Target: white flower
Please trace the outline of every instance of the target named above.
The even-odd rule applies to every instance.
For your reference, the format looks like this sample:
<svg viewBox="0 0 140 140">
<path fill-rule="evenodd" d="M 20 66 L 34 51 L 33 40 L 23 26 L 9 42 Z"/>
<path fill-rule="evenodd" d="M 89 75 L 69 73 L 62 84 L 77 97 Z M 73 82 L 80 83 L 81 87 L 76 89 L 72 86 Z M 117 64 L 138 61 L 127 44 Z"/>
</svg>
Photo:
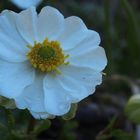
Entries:
<svg viewBox="0 0 140 140">
<path fill-rule="evenodd" d="M 32 6 L 37 6 L 43 1 L 41 0 L 11 0 L 12 4 L 13 3 L 18 7 L 22 9 L 26 9 Z"/>
<path fill-rule="evenodd" d="M 56 9 L 48 6 L 42 9 L 38 16 L 35 9 L 36 8 L 32 7 L 18 14 L 7 10 L 3 11 L 0 16 L 0 91 L 1 95 L 11 99 L 14 99 L 18 108 L 23 109 L 27 108 L 35 118 L 46 118 L 50 116 L 59 116 L 68 112 L 72 103 L 76 103 L 93 93 L 94 93 L 96 85 L 102 84 L 102 71 L 105 67 L 107 62 L 106 56 L 103 48 L 99 47 L 100 39 L 99 35 L 97 32 L 88 29 L 80 18 L 73 16 L 66 18 Z"/>
</svg>

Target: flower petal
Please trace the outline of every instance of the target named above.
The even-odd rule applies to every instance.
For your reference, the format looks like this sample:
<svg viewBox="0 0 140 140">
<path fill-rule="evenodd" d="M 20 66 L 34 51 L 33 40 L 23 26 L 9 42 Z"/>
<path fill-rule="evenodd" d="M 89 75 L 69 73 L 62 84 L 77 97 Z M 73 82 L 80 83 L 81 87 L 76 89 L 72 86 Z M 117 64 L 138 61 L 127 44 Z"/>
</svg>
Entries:
<svg viewBox="0 0 140 140">
<path fill-rule="evenodd" d="M 66 18 L 65 21 L 65 25 L 64 30 L 57 40 L 60 42 L 61 46 L 63 49 L 64 50 L 68 50 L 75 47 L 79 42 L 85 38 L 88 33 L 87 27 L 86 26 L 80 18 L 73 16 Z"/>
<path fill-rule="evenodd" d="M 8 61 L 13 62 L 22 62 L 26 60 L 26 55 L 25 55 L 28 50 L 27 45 L 27 44 L 23 39 L 18 32 L 16 28 L 15 19 L 17 16 L 17 14 L 11 11 L 6 10 L 2 12 L 0 18 L 0 47 L 1 49 L 0 54 L 0 58 L 1 58 Z"/>
<path fill-rule="evenodd" d="M 76 54 L 78 55 L 72 55 L 70 56 L 68 61 L 69 61 L 71 65 L 73 65 L 83 67 L 88 67 L 94 69 L 94 70 L 99 72 L 103 70 L 107 64 L 107 60 L 104 49 L 101 47 L 97 47 L 95 50 L 93 46 L 93 50 L 91 50 L 82 54 L 80 52 Z"/>
<path fill-rule="evenodd" d="M 28 8 L 32 6 L 36 6 L 40 4 L 42 0 L 11 0 L 12 2 L 20 8 L 24 9 Z"/>
<path fill-rule="evenodd" d="M 63 73 L 57 77 L 58 79 L 58 81 L 63 89 L 65 89 L 65 94 L 66 94 L 73 97 L 73 100 L 70 101 L 73 103 L 78 102 L 80 101 L 91 94 L 94 93 L 95 89 L 96 86 L 100 84 L 101 84 L 102 80 L 102 76 L 101 72 L 97 72 L 92 69 L 85 67 L 81 67 L 73 66 L 70 64 L 66 67 L 61 67 L 60 70 Z"/>
<path fill-rule="evenodd" d="M 96 72 L 92 69 L 81 67 L 76 67 L 69 65 L 66 67 L 61 67 L 60 71 L 61 69 L 62 74 L 58 75 L 53 75 L 49 74 L 45 77 L 44 81 L 45 99 L 45 105 L 47 112 L 49 112 L 51 114 L 58 115 L 62 115 L 68 112 L 70 108 L 71 103 L 75 103 L 81 100 L 91 94 L 95 91 L 95 86 L 100 84 L 102 80 L 102 75 L 100 72 Z"/>
<path fill-rule="evenodd" d="M 64 18 L 62 14 L 56 9 L 52 7 L 48 6 L 47 6 L 43 8 L 38 16 L 38 31 L 39 41 L 41 42 L 46 38 L 48 38 L 50 40 L 55 40 L 58 36 L 63 30 L 64 26 Z"/>
<path fill-rule="evenodd" d="M 99 45 L 101 41 L 99 34 L 95 31 L 91 30 L 88 30 L 88 33 L 86 37 L 82 40 L 81 40 L 79 44 L 78 44 L 73 48 L 65 52 L 68 54 L 73 57 L 75 56 L 84 54 L 88 52 L 92 51 L 98 47 L 99 47 Z"/>
<path fill-rule="evenodd" d="M 33 45 L 35 41 L 38 41 L 37 34 L 37 13 L 35 7 L 32 7 L 19 13 L 16 18 L 16 22 L 17 28 L 22 37 L 29 43 L 27 44 Z"/>
<path fill-rule="evenodd" d="M 20 95 L 24 88 L 32 83 L 34 79 L 34 71 L 27 62 L 17 63 L 11 63 L 1 60 L 0 61 L 0 94 L 5 97 L 11 98 L 15 98 L 15 97 Z"/>
<path fill-rule="evenodd" d="M 36 112 L 30 111 L 30 112 L 34 118 L 39 119 L 46 119 L 50 117 L 50 116 L 48 113 L 44 112 Z"/>
<path fill-rule="evenodd" d="M 43 85 L 43 79 L 44 75 L 42 74 L 37 73 L 36 76 L 36 77 L 33 83 L 24 89 L 24 90 L 21 95 L 16 98 L 15 101 L 18 108 L 23 109 L 28 108 L 28 109 L 33 111 L 36 112 L 45 112 L 44 96 Z"/>
<path fill-rule="evenodd" d="M 44 81 L 44 85 L 45 97 L 45 106 L 46 110 L 49 114 L 58 115 L 62 115 L 68 112 L 70 108 L 70 102 L 69 98 L 71 98 L 69 95 L 68 97 L 66 93 L 65 92 L 65 88 L 64 90 L 62 86 L 61 88 L 60 82 L 59 84 L 58 78 L 57 78 L 52 74 L 53 75 L 49 74 L 45 77 Z"/>
</svg>

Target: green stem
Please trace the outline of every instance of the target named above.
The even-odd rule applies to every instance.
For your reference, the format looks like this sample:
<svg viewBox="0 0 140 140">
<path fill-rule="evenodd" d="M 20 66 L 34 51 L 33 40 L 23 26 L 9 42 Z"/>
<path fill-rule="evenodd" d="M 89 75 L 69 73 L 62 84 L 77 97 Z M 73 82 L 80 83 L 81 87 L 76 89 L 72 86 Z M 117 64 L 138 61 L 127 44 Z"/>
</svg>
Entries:
<svg viewBox="0 0 140 140">
<path fill-rule="evenodd" d="M 5 124 L 0 123 L 0 129 L 5 129 L 7 128 L 3 125 Z"/>
<path fill-rule="evenodd" d="M 121 0 L 122 7 L 124 10 L 126 14 L 127 19 L 126 23 L 127 31 L 126 33 L 127 45 L 128 50 L 127 48 L 128 55 L 127 53 L 128 57 L 129 56 L 127 60 L 129 61 L 128 65 L 128 67 L 130 63 L 132 66 L 130 67 L 132 67 L 129 73 L 133 76 L 137 76 L 139 75 L 140 67 L 139 63 L 140 59 L 140 54 L 139 56 L 140 50 L 140 42 L 139 35 L 140 37 L 140 32 L 139 28 L 140 28 L 138 20 L 137 15 L 134 8 L 131 6 L 128 0 Z M 135 68 L 135 72 L 134 70 Z"/>
<path fill-rule="evenodd" d="M 131 6 L 127 0 L 121 0 L 122 4 L 124 7 L 128 15 L 130 20 L 132 23 L 134 27 L 136 32 L 139 34 L 139 31 L 138 33 L 139 29 L 139 24 L 137 20 L 136 15 L 133 10 Z"/>
<path fill-rule="evenodd" d="M 13 116 L 12 111 L 8 109 L 4 109 L 7 121 L 7 124 L 9 131 L 13 130 L 15 126 L 15 120 Z"/>
<path fill-rule="evenodd" d="M 27 134 L 30 134 L 34 129 L 36 122 L 36 121 L 31 115 L 27 129 Z"/>
<path fill-rule="evenodd" d="M 109 75 L 111 73 L 112 69 L 113 65 L 112 67 L 113 63 L 112 48 L 112 43 L 111 32 L 111 28 L 110 13 L 110 0 L 104 0 L 104 45 L 106 46 L 104 46 L 106 50 L 108 58 L 108 65 L 106 69 L 107 74 Z"/>
</svg>

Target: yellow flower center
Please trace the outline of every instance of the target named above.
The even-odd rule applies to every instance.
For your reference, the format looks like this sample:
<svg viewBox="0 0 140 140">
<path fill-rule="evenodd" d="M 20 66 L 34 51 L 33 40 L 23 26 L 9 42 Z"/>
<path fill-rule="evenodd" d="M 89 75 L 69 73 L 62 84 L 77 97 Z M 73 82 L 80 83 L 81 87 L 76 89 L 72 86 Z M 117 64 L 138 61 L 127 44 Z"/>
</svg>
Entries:
<svg viewBox="0 0 140 140">
<path fill-rule="evenodd" d="M 46 39 L 42 42 L 44 43 L 36 43 L 35 41 L 34 46 L 27 46 L 32 49 L 27 53 L 27 56 L 29 60 L 33 67 L 43 72 L 48 72 L 55 71 L 60 73 L 59 69 L 58 71 L 58 66 L 62 65 L 66 65 L 70 63 L 69 62 L 65 62 L 66 58 L 70 57 L 69 56 L 64 54 L 62 48 L 61 50 L 60 43 L 57 41 L 48 41 L 48 39 Z"/>
</svg>

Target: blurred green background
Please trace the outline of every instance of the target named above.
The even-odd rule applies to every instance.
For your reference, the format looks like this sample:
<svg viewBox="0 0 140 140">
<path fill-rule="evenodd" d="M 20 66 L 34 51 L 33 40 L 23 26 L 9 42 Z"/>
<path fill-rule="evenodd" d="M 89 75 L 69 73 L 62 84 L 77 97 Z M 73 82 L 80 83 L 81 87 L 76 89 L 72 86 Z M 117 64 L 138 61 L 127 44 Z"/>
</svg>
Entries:
<svg viewBox="0 0 140 140">
<path fill-rule="evenodd" d="M 101 44 L 104 48 L 107 54 L 108 64 L 105 70 L 106 76 L 103 77 L 103 84 L 97 87 L 96 93 L 80 103 L 75 117 L 72 120 L 66 121 L 60 118 L 57 118 L 51 121 L 51 126 L 48 130 L 42 129 L 37 135 L 37 139 L 42 140 L 133 140 L 135 139 L 140 140 L 138 136 L 138 127 L 130 121 L 128 119 L 124 112 L 125 105 L 126 105 L 129 98 L 134 94 L 139 94 L 140 90 L 140 0 L 44 0 L 37 8 L 38 12 L 39 12 L 41 8 L 47 5 L 53 6 L 61 11 L 65 17 L 71 16 L 73 15 L 81 17 L 89 29 L 92 29 L 96 31 L 100 34 L 102 40 Z M 14 122 L 15 131 L 20 130 L 25 130 L 23 129 L 29 125 L 27 120 L 31 117 L 27 111 L 12 110 L 14 111 L 10 112 L 16 116 Z M 8 0 L 0 0 L 0 11 L 7 9 L 19 12 L 22 11 Z M 9 136 L 3 137 L 3 139 L 7 140 L 22 139 L 26 138 L 15 135 L 13 131 L 13 137 Z M 0 121 L 7 124 L 5 117 L 5 111 L 3 111 L 3 107 L 1 107 Z M 5 130 L 0 126 L 4 131 L 0 131 L 0 135 L 4 135 L 7 130 Z M 36 123 L 45 123 L 43 122 L 37 121 Z M 22 133 L 25 136 L 25 132 Z M 33 137 L 29 139 L 34 139 Z"/>
</svg>

